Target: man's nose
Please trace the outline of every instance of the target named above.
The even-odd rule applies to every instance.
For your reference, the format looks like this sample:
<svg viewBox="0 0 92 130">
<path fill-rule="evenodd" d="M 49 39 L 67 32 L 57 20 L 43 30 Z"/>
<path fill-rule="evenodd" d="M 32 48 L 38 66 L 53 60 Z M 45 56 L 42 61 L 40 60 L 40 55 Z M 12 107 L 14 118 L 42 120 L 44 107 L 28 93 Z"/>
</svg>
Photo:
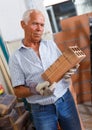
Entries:
<svg viewBox="0 0 92 130">
<path fill-rule="evenodd" d="M 41 25 L 37 25 L 37 30 L 42 30 L 42 26 Z"/>
</svg>

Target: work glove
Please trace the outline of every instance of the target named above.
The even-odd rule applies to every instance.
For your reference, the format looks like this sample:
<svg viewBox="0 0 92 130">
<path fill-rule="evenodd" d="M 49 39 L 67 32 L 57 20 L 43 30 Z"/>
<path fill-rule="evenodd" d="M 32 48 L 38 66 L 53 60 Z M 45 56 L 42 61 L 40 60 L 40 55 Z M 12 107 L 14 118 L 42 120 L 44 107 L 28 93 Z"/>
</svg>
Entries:
<svg viewBox="0 0 92 130">
<path fill-rule="evenodd" d="M 46 82 L 40 83 L 31 82 L 29 86 L 29 89 L 31 92 L 32 93 L 35 95 L 39 95 L 39 94 L 43 96 L 48 96 L 52 94 L 56 86 L 55 84 L 57 83 L 53 83 L 51 86 L 50 83 L 48 81 L 44 81 Z"/>
<path fill-rule="evenodd" d="M 77 64 L 75 64 L 77 65 L 65 73 L 64 77 L 63 78 L 67 79 L 70 78 L 74 73 L 75 75 L 75 73 L 79 67 L 81 65 Z"/>
<path fill-rule="evenodd" d="M 40 83 L 36 86 L 36 90 L 39 94 L 43 96 L 47 96 L 52 95 L 54 90 L 56 86 L 55 84 L 57 83 L 53 83 L 51 86 L 50 83 L 48 81 L 44 81 L 46 82 Z"/>
</svg>

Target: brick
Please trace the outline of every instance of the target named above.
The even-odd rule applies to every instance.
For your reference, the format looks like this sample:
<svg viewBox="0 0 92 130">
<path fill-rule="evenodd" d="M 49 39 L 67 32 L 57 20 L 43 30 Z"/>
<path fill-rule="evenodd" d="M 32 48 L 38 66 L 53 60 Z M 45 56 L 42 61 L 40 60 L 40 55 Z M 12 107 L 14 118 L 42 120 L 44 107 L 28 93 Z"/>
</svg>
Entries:
<svg viewBox="0 0 92 130">
<path fill-rule="evenodd" d="M 66 19 L 61 20 L 60 23 L 62 27 L 62 32 L 57 32 L 59 33 L 54 34 L 54 39 L 60 50 L 63 52 L 67 47 L 76 45 L 81 48 L 86 55 L 86 58 L 80 63 L 80 67 L 79 67 L 77 75 L 75 73 L 72 77 L 73 81 L 73 87 L 77 87 L 75 85 L 77 81 L 78 85 L 78 89 L 80 92 L 80 89 L 85 86 L 84 80 L 89 81 L 89 80 L 91 81 L 90 73 L 91 69 L 90 64 L 91 61 L 90 56 L 90 30 L 89 21 L 89 17 L 92 16 L 92 13 L 88 13 L 86 14 L 85 14 L 78 16 L 73 17 Z M 78 99 L 78 104 L 81 101 L 85 102 L 87 99 L 87 101 L 89 100 L 90 101 L 91 99 L 89 95 L 90 94 L 84 94 L 86 95 L 80 93 L 80 95 Z M 91 88 L 92 85 L 90 84 L 87 86 Z M 85 71 L 90 71 L 88 72 Z M 90 92 L 91 94 L 91 89 Z"/>
<path fill-rule="evenodd" d="M 87 82 L 79 83 L 81 82 L 76 83 L 74 89 L 75 87 L 76 93 L 78 96 L 79 94 L 89 92 L 91 95 L 91 88 L 90 83 L 91 85 L 90 81 L 85 81 Z"/>
<path fill-rule="evenodd" d="M 53 82 L 57 82 L 62 78 L 65 73 L 76 65 L 76 64 L 81 62 L 86 56 L 82 50 L 81 50 L 76 46 L 70 46 L 67 50 L 63 52 L 63 53 L 50 67 L 42 74 L 42 78 L 45 80 L 47 80 L 52 84 Z M 54 68 L 54 71 L 52 71 L 53 69 L 51 68 Z"/>
<path fill-rule="evenodd" d="M 91 77 L 91 75 L 90 71 L 86 70 L 87 71 L 83 71 L 79 73 L 75 74 L 72 76 L 72 80 L 74 84 L 78 82 L 80 83 L 81 82 L 82 83 L 86 81 L 90 81 Z"/>
<path fill-rule="evenodd" d="M 89 92 L 90 93 L 86 92 L 88 93 L 83 94 L 85 93 L 79 93 L 81 94 L 77 96 L 78 103 L 83 103 L 84 102 L 91 101 L 92 94 Z"/>
</svg>

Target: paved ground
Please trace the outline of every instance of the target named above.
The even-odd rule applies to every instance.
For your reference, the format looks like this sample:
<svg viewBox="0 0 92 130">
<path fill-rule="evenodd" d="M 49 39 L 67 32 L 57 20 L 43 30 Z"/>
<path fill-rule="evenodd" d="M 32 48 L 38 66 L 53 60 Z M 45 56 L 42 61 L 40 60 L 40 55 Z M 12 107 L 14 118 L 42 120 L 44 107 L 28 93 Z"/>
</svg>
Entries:
<svg viewBox="0 0 92 130">
<path fill-rule="evenodd" d="M 92 103 L 88 102 L 87 102 L 83 104 L 79 104 L 78 106 L 81 118 L 82 118 L 83 123 L 85 130 L 92 130 Z"/>
</svg>

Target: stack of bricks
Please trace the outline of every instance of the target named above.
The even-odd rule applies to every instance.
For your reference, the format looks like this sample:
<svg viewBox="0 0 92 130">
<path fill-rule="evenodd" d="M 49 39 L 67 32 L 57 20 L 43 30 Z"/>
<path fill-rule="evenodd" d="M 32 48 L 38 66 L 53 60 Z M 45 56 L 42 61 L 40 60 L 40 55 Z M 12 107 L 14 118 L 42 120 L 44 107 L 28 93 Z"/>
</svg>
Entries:
<svg viewBox="0 0 92 130">
<path fill-rule="evenodd" d="M 72 76 L 72 80 L 73 86 L 75 90 L 77 97 L 77 102 L 79 103 L 83 103 L 89 101 L 91 101 L 92 94 L 92 90 L 91 75 L 91 69 L 90 50 L 90 30 L 89 21 L 89 17 L 92 17 L 92 12 L 88 13 L 87 13 L 77 16 L 76 16 L 61 20 L 60 22 L 61 28 L 62 26 L 62 31 L 54 34 L 54 39 L 57 44 L 62 51 L 64 51 L 67 47 L 76 45 L 81 48 L 86 55 L 86 57 L 80 64 L 80 66 L 76 74 Z"/>
<path fill-rule="evenodd" d="M 17 102 L 16 100 L 16 96 L 10 94 L 2 93 L 4 94 L 0 95 L 0 130 L 27 130 L 28 126 L 31 123 L 30 120 L 29 112 L 25 110 L 24 105 L 24 103 L 22 102 Z"/>
<path fill-rule="evenodd" d="M 64 51 L 62 55 L 48 68 L 42 75 L 43 79 L 48 81 L 52 84 L 53 82 L 57 82 L 62 78 L 65 73 L 75 66 L 76 66 L 76 64 L 81 62 L 86 56 L 82 50 L 76 46 L 71 46 L 65 51 Z"/>
</svg>

